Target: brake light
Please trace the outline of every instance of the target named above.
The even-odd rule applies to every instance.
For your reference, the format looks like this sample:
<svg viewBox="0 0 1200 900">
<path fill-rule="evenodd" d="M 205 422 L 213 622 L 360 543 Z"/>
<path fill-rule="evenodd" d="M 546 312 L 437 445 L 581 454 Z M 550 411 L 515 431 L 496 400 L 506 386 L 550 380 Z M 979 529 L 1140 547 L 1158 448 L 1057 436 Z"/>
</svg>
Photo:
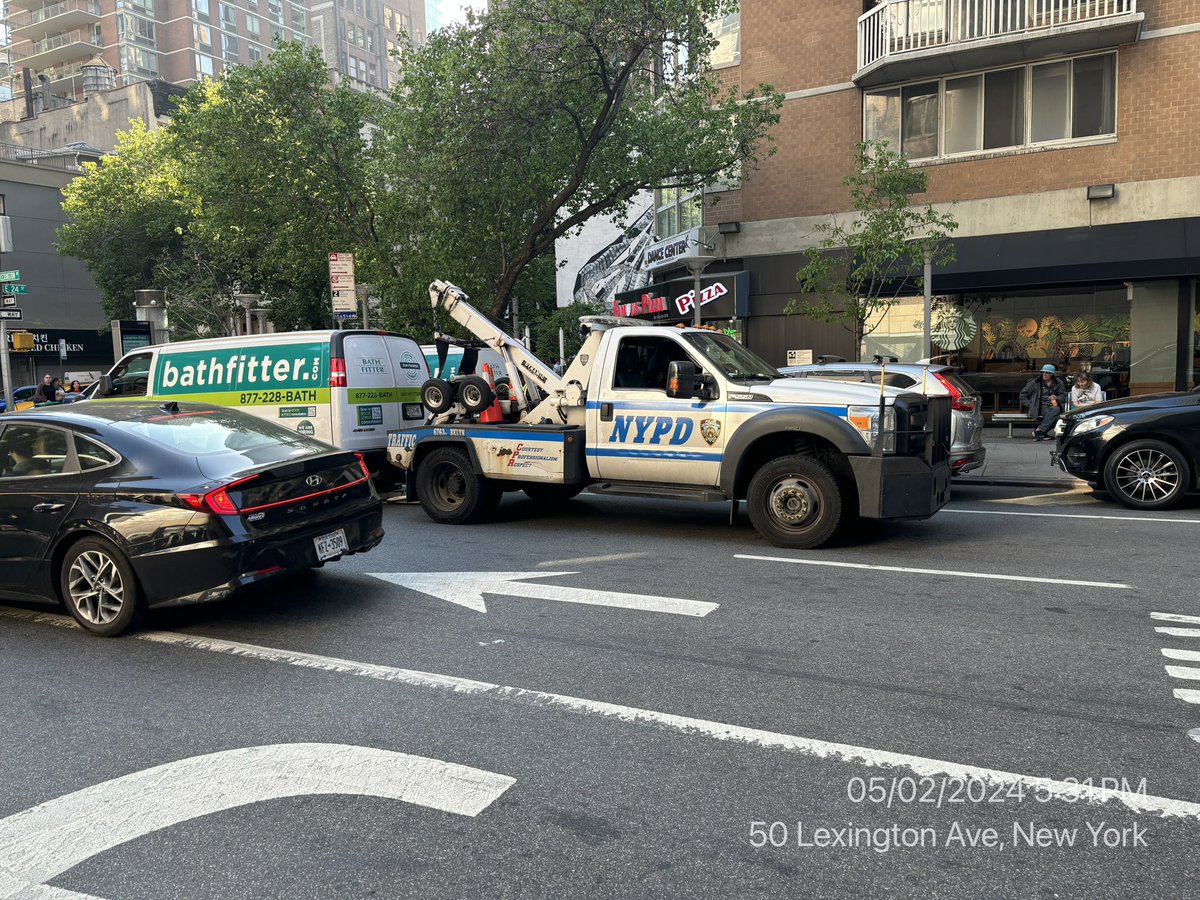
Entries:
<svg viewBox="0 0 1200 900">
<path fill-rule="evenodd" d="M 347 380 L 345 358 L 335 358 L 330 359 L 330 381 L 329 386 L 332 388 L 347 387 Z"/>
<path fill-rule="evenodd" d="M 237 515 L 241 511 L 228 495 L 228 491 L 257 477 L 256 474 L 230 483 L 205 494 L 180 493 L 176 495 L 185 505 L 194 510 L 219 515 Z"/>
<path fill-rule="evenodd" d="M 974 411 L 976 401 L 974 396 L 965 395 L 942 373 L 935 372 L 931 374 L 942 386 L 946 388 L 951 397 L 952 405 L 952 409 L 960 411 Z"/>
<path fill-rule="evenodd" d="M 363 476 L 369 478 L 370 476 L 370 472 L 363 454 L 356 451 L 355 456 L 357 457 Z"/>
</svg>

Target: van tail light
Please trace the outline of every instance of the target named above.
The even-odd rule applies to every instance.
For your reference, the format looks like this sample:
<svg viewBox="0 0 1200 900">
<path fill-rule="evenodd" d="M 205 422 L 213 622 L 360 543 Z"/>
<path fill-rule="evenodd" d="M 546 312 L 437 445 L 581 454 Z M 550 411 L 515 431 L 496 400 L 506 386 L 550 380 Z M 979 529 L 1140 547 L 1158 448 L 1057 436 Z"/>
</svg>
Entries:
<svg viewBox="0 0 1200 900">
<path fill-rule="evenodd" d="M 204 494 L 188 493 L 181 493 L 176 495 L 186 506 L 194 510 L 219 515 L 237 515 L 240 511 L 238 507 L 229 496 L 228 492 L 234 488 L 258 477 L 254 475 L 230 483 Z"/>
<path fill-rule="evenodd" d="M 332 388 L 342 388 L 347 387 L 347 380 L 345 358 L 331 358 L 330 363 L 330 381 L 329 386 Z"/>
<path fill-rule="evenodd" d="M 941 373 L 936 372 L 931 374 L 950 393 L 952 404 L 952 409 L 960 411 L 974 411 L 976 403 L 976 398 L 971 395 L 965 395 L 947 378 Z"/>
</svg>

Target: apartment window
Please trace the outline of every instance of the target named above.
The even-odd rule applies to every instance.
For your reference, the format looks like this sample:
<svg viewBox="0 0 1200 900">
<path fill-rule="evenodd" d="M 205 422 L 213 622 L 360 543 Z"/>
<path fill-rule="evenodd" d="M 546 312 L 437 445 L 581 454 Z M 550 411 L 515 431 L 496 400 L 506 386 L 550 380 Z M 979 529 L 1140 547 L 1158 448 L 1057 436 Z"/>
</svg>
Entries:
<svg viewBox="0 0 1200 900">
<path fill-rule="evenodd" d="M 261 36 L 261 20 L 259 17 L 252 15 L 246 15 L 246 27 L 247 33 L 256 37 Z"/>
<path fill-rule="evenodd" d="M 293 31 L 300 35 L 306 34 L 306 18 L 303 9 L 293 6 L 291 13 L 291 26 Z"/>
<path fill-rule="evenodd" d="M 383 16 L 383 21 L 385 29 L 388 33 L 394 33 L 395 25 L 394 26 L 393 11 L 385 6 Z"/>
<path fill-rule="evenodd" d="M 258 0 L 245 0 L 245 7 L 250 10 L 258 10 Z"/>
<path fill-rule="evenodd" d="M 201 53 L 195 53 L 195 63 L 197 78 L 213 78 L 215 70 L 215 62 L 212 57 Z"/>
<path fill-rule="evenodd" d="M 222 26 L 228 29 L 236 29 L 237 25 L 236 6 L 221 2 L 219 6 Z"/>
<path fill-rule="evenodd" d="M 212 32 L 210 26 L 196 23 L 193 25 L 194 39 L 194 47 L 207 53 L 212 53 Z"/>
<path fill-rule="evenodd" d="M 159 73 L 158 58 L 156 53 L 133 45 L 125 45 L 120 48 L 120 60 L 122 70 L 127 73 L 131 73 L 150 78 L 157 77 Z"/>
<path fill-rule="evenodd" d="M 710 55 L 710 65 L 716 67 L 739 64 L 740 60 L 740 12 L 735 11 L 724 15 L 720 18 L 709 22 L 708 29 L 716 44 L 713 48 Z"/>
<path fill-rule="evenodd" d="M 689 230 L 701 224 L 702 215 L 700 190 L 693 188 L 666 187 L 658 190 L 658 202 L 656 210 L 656 233 L 660 240 Z"/>
<path fill-rule="evenodd" d="M 131 41 L 153 49 L 156 45 L 155 36 L 155 26 L 153 22 L 128 13 L 122 13 L 117 16 L 118 37 L 120 41 Z"/>
<path fill-rule="evenodd" d="M 204 23 L 211 23 L 210 8 L 210 0 L 192 0 L 192 9 L 195 18 Z"/>
<path fill-rule="evenodd" d="M 278 24 L 282 24 L 283 18 L 282 4 L 281 0 L 268 0 L 268 13 L 271 20 Z"/>
<path fill-rule="evenodd" d="M 1116 88 L 1116 54 L 1110 53 L 967 75 L 867 93 L 864 97 L 864 139 L 887 141 L 910 159 L 927 159 L 1115 134 Z"/>
<path fill-rule="evenodd" d="M 238 39 L 235 35 L 226 34 L 222 36 L 222 57 L 226 62 L 237 63 L 239 59 L 239 54 Z"/>
<path fill-rule="evenodd" d="M 262 48 L 257 46 L 250 45 L 247 49 L 247 58 L 250 64 L 256 63 L 262 60 L 263 56 Z"/>
<path fill-rule="evenodd" d="M 116 4 L 116 10 L 130 9 L 148 16 L 154 18 L 154 7 L 153 0 L 119 0 Z"/>
</svg>

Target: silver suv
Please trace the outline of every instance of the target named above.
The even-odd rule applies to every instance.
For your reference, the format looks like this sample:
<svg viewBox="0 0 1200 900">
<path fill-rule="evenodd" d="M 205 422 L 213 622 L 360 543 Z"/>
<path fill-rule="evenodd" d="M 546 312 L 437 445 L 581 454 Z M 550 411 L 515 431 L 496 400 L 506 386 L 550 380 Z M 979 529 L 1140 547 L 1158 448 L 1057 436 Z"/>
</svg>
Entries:
<svg viewBox="0 0 1200 900">
<path fill-rule="evenodd" d="M 818 378 L 870 384 L 882 384 L 932 396 L 947 396 L 951 397 L 953 430 L 950 461 L 952 473 L 958 475 L 983 466 L 986 452 L 982 442 L 983 419 L 979 397 L 959 376 L 956 369 L 949 366 L 905 363 L 847 362 L 830 362 L 821 364 L 782 367 L 778 370 L 789 377 Z"/>
</svg>

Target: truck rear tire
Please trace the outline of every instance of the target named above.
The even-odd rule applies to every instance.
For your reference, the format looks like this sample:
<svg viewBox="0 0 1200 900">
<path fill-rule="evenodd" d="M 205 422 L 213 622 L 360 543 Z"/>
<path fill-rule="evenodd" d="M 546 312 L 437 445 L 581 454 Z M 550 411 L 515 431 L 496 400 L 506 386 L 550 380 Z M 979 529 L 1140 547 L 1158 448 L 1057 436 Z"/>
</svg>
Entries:
<svg viewBox="0 0 1200 900">
<path fill-rule="evenodd" d="M 811 457 L 793 455 L 778 458 L 766 463 L 751 479 L 747 496 L 747 510 L 752 523 L 761 536 L 777 546 L 800 549 L 817 548 L 835 537 L 845 515 L 842 485 L 825 464 Z"/>
<path fill-rule="evenodd" d="M 470 524 L 483 521 L 494 512 L 502 493 L 480 475 L 475 474 L 466 453 L 454 447 L 442 447 L 432 451 L 419 465 L 416 477 L 418 495 L 422 507 L 430 518 L 441 524 Z"/>
</svg>

